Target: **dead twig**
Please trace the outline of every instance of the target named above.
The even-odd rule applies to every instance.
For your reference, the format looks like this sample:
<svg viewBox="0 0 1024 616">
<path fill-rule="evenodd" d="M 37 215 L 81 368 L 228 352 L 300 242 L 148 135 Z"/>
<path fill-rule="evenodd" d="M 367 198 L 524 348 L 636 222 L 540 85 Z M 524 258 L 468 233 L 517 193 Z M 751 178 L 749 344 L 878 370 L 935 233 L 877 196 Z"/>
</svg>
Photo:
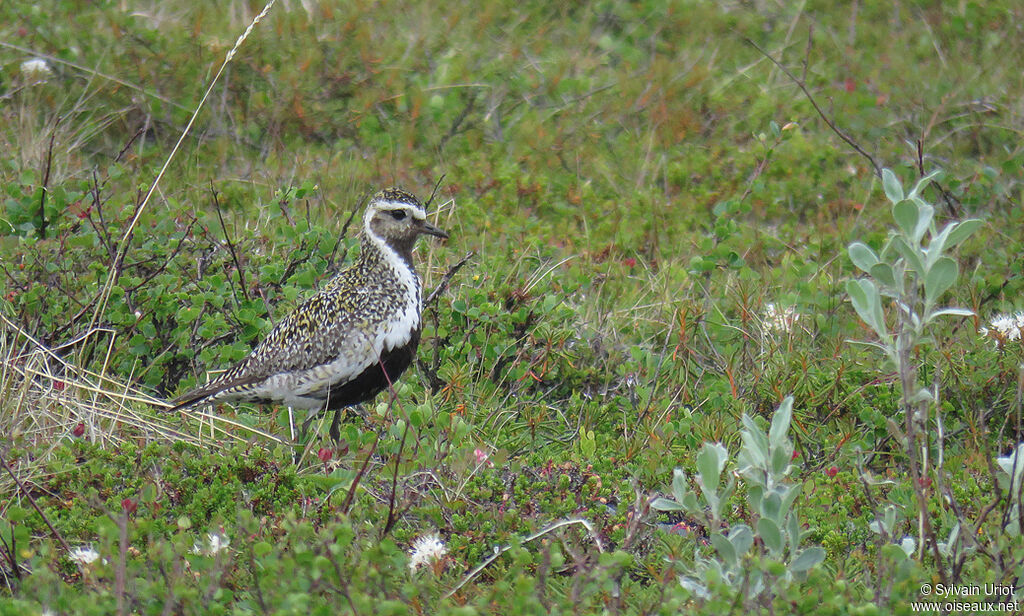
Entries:
<svg viewBox="0 0 1024 616">
<path fill-rule="evenodd" d="M 239 274 L 239 284 L 244 299 L 248 302 L 244 272 L 237 255 L 234 244 L 231 239 L 222 215 L 221 209 L 217 193 L 211 181 L 211 191 L 216 213 L 228 247 L 229 253 Z M 236 297 L 236 304 L 239 299 Z"/>
<path fill-rule="evenodd" d="M 57 129 L 63 120 L 63 117 L 58 117 L 52 128 L 46 158 L 41 187 L 39 209 L 40 224 L 37 233 L 39 239 L 45 239 L 47 223 L 45 211 L 45 201 L 52 169 L 53 151 Z"/>
<path fill-rule="evenodd" d="M 6 461 L 6 449 L 0 457 L 0 463 L 11 477 L 17 486 L 22 495 L 25 497 L 47 526 L 56 540 L 58 541 L 67 553 L 71 553 L 72 549 L 65 539 L 56 529 L 45 514 L 32 497 L 30 492 L 16 475 Z"/>
<path fill-rule="evenodd" d="M 835 124 L 821 108 L 812 94 L 808 90 L 804 81 L 798 78 L 783 65 L 749 38 L 744 37 L 743 41 L 754 48 L 783 72 L 803 93 L 818 114 L 830 129 L 853 149 L 869 161 L 877 177 L 881 179 L 881 168 L 872 155 L 865 150 L 854 140 Z"/>
<path fill-rule="evenodd" d="M 430 306 L 437 298 L 446 289 L 454 275 L 475 255 L 475 251 L 470 251 L 457 263 L 450 267 L 437 285 L 431 292 L 424 301 L 424 306 Z"/>
<path fill-rule="evenodd" d="M 604 548 L 599 536 L 590 522 L 582 518 L 573 518 L 556 522 L 541 530 L 524 538 L 521 543 L 526 543 L 534 540 L 562 527 L 575 524 L 583 525 L 587 530 L 600 553 L 604 553 Z M 494 546 L 492 555 L 471 571 L 453 588 L 444 595 L 446 599 L 450 597 L 479 574 L 485 568 L 507 550 L 511 549 L 511 545 L 504 546 Z"/>
</svg>

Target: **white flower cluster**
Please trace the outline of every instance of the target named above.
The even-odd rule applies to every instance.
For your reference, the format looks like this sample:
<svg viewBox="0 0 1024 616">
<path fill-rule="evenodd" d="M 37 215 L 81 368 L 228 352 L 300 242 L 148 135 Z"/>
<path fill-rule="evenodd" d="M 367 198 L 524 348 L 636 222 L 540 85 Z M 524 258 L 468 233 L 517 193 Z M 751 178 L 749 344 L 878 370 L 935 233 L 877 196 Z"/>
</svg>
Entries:
<svg viewBox="0 0 1024 616">
<path fill-rule="evenodd" d="M 91 546 L 83 546 L 72 549 L 68 555 L 71 560 L 83 566 L 89 565 L 100 558 L 100 554 Z M 106 558 L 101 561 L 107 563 Z"/>
<path fill-rule="evenodd" d="M 998 315 L 991 320 L 988 327 L 982 327 L 979 331 L 979 335 L 995 340 L 998 346 L 1002 347 L 1007 342 L 1020 341 L 1024 331 L 1024 311 L 1011 315 Z"/>
<path fill-rule="evenodd" d="M 411 556 L 409 564 L 410 569 L 413 573 L 420 567 L 436 561 L 440 561 L 447 553 L 447 549 L 444 543 L 437 534 L 429 534 L 417 538 L 413 543 L 410 552 Z"/>
<path fill-rule="evenodd" d="M 207 533 L 207 540 L 205 546 L 195 543 L 192 550 L 193 554 L 211 556 L 225 549 L 230 545 L 230 541 L 227 535 L 220 533 Z"/>
<path fill-rule="evenodd" d="M 44 58 L 33 57 L 22 62 L 20 66 L 21 73 L 27 77 L 35 79 L 44 79 L 53 74 L 53 72 L 48 62 Z"/>
<path fill-rule="evenodd" d="M 792 306 L 782 308 L 778 307 L 773 303 L 766 304 L 763 319 L 763 326 L 766 332 L 773 333 L 771 332 L 785 333 L 790 331 L 800 316 Z"/>
</svg>

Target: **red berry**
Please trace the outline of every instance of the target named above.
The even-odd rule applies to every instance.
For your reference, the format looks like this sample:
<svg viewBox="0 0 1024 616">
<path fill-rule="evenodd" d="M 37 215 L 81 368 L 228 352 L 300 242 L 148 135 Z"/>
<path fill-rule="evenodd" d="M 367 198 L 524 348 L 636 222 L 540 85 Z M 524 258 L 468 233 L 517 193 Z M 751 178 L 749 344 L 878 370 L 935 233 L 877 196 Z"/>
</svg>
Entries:
<svg viewBox="0 0 1024 616">
<path fill-rule="evenodd" d="M 628 267 L 635 267 L 637 262 L 635 258 L 631 257 L 630 257 L 623 260 L 624 265 Z"/>
<path fill-rule="evenodd" d="M 137 503 L 133 499 L 129 498 L 122 499 L 122 509 L 129 514 L 133 514 L 137 508 Z"/>
<path fill-rule="evenodd" d="M 839 470 L 836 466 L 833 465 L 828 468 L 825 472 L 825 473 L 828 477 L 832 478 L 836 476 Z"/>
<path fill-rule="evenodd" d="M 82 437 L 85 431 L 84 422 L 79 422 L 75 427 L 72 432 L 75 437 Z"/>
</svg>

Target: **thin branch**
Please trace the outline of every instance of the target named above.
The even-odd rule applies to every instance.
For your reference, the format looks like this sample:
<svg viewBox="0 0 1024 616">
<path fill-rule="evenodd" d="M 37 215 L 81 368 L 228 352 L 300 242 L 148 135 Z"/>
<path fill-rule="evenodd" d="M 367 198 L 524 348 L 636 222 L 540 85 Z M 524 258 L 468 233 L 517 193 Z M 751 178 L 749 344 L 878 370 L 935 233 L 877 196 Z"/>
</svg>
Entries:
<svg viewBox="0 0 1024 616">
<path fill-rule="evenodd" d="M 351 211 L 342 228 L 337 238 L 331 254 L 327 261 L 326 271 L 331 272 L 333 271 L 335 259 L 337 255 L 342 239 L 347 236 L 348 231 L 357 211 L 358 208 Z"/>
<path fill-rule="evenodd" d="M 431 292 L 424 301 L 424 306 L 430 306 L 447 287 L 454 275 L 475 255 L 475 251 L 470 251 L 457 263 L 449 268 L 449 269 L 435 288 Z"/>
<path fill-rule="evenodd" d="M 143 124 L 135 133 L 125 144 L 122 148 L 114 158 L 114 162 L 120 161 L 123 156 L 132 145 L 146 130 L 146 124 Z"/>
<path fill-rule="evenodd" d="M 223 232 L 231 256 L 235 266 L 239 274 L 239 284 L 244 299 L 248 301 L 244 272 L 237 255 L 234 244 L 231 239 L 222 215 L 221 209 L 216 191 L 211 180 L 211 191 L 218 219 Z"/>
<path fill-rule="evenodd" d="M 959 200 L 948 191 L 937 181 L 933 179 L 930 184 L 939 192 L 945 202 L 950 215 L 955 218 L 960 218 L 960 213 L 958 208 Z M 926 174 L 923 161 L 923 139 L 916 140 L 917 158 L 917 165 L 920 176 L 924 177 Z"/>
<path fill-rule="evenodd" d="M 802 80 L 799 79 L 776 59 L 770 55 L 749 38 L 744 37 L 743 41 L 753 47 L 776 66 L 794 83 L 798 86 L 818 114 L 830 129 L 853 149 L 868 160 L 872 166 L 877 177 L 881 179 L 881 168 L 873 156 L 866 151 L 831 120 L 821 108 Z"/>
<path fill-rule="evenodd" d="M 185 128 L 158 173 L 145 196 L 139 204 L 122 238 L 113 266 L 101 291 L 92 320 L 89 327 L 93 327 L 107 305 L 112 287 L 116 284 L 120 273 L 120 265 L 128 249 L 135 228 L 150 199 L 157 189 L 159 183 L 186 137 L 188 136 L 199 114 L 224 71 L 241 45 L 251 33 L 256 25 L 266 16 L 277 0 L 269 0 L 260 13 L 255 16 L 253 20 L 226 55 L 224 60 L 192 114 Z"/>
<path fill-rule="evenodd" d="M 46 160 L 42 181 L 39 208 L 40 225 L 37 232 L 39 239 L 45 239 L 47 223 L 45 212 L 45 202 L 52 169 L 53 151 L 57 129 L 63 120 L 63 117 L 58 117 L 51 131 Z"/>
<path fill-rule="evenodd" d="M 433 189 L 429 198 L 424 206 L 424 210 L 428 210 L 433 201 L 440 186 L 446 176 L 444 173 L 438 179 Z"/>
<path fill-rule="evenodd" d="M 395 504 L 397 493 L 397 481 L 402 454 L 410 428 L 409 423 L 406 422 L 399 448 L 395 460 L 395 466 L 392 481 L 391 492 L 389 498 L 388 513 L 386 522 L 380 537 L 382 539 L 389 534 L 394 525 L 398 519 L 398 514 L 396 513 Z"/>
<path fill-rule="evenodd" d="M 530 542 L 559 528 L 574 524 L 580 524 L 586 528 L 600 553 L 604 553 L 604 548 L 599 536 L 594 529 L 590 522 L 582 518 L 573 518 L 559 521 L 523 539 L 522 543 Z M 466 575 L 457 585 L 444 595 L 444 599 L 450 597 L 479 574 L 485 568 L 505 552 L 512 548 L 511 544 L 504 546 L 494 546 L 493 554 Z"/>
<path fill-rule="evenodd" d="M 6 461 L 6 450 L 0 457 L 0 463 L 15 482 L 19 490 L 25 497 L 36 511 L 66 552 L 70 553 L 72 549 L 61 534 L 54 527 L 46 515 L 37 504 L 29 491 L 13 471 Z"/>
</svg>

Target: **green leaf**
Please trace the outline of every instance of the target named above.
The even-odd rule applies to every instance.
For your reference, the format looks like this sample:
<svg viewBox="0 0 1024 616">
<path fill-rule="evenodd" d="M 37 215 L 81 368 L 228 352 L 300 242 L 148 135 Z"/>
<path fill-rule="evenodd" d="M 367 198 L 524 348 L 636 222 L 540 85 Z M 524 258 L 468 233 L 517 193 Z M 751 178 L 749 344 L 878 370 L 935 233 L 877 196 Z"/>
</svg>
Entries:
<svg viewBox="0 0 1024 616">
<path fill-rule="evenodd" d="M 674 500 L 659 497 L 652 502 L 651 507 L 659 511 L 681 511 L 685 510 L 683 505 Z"/>
<path fill-rule="evenodd" d="M 926 401 L 930 402 L 934 400 L 931 391 L 926 388 L 919 388 L 914 394 L 909 397 L 908 403 L 915 404 L 919 402 Z"/>
<path fill-rule="evenodd" d="M 873 250 L 862 242 L 853 242 L 848 247 L 848 253 L 855 266 L 865 272 L 870 272 L 871 268 L 879 262 L 879 258 Z"/>
<path fill-rule="evenodd" d="M 705 443 L 698 454 L 696 461 L 700 482 L 706 495 L 708 491 L 715 492 L 719 483 L 720 475 L 729 456 L 727 448 L 718 443 Z"/>
<path fill-rule="evenodd" d="M 258 541 L 253 546 L 253 550 L 254 554 L 257 558 L 261 558 L 265 556 L 271 552 L 272 546 L 268 542 L 264 541 Z"/>
<path fill-rule="evenodd" d="M 784 547 L 784 541 L 778 525 L 772 520 L 766 517 L 761 517 L 757 522 L 757 531 L 758 535 L 772 554 L 777 555 L 781 553 Z"/>
<path fill-rule="evenodd" d="M 752 510 L 756 511 L 760 511 L 761 504 L 764 492 L 764 487 L 754 483 L 750 483 L 747 488 L 747 498 Z"/>
<path fill-rule="evenodd" d="M 887 533 L 891 534 L 895 525 L 897 514 L 897 508 L 893 505 L 889 505 L 884 512 L 883 517 L 883 527 Z"/>
<path fill-rule="evenodd" d="M 985 224 L 984 221 L 977 219 L 969 219 L 956 223 L 952 223 L 956 225 L 949 233 L 946 239 L 947 248 L 951 250 L 957 246 Z"/>
<path fill-rule="evenodd" d="M 754 535 L 748 526 L 744 524 L 736 524 L 731 529 L 729 533 L 728 538 L 737 553 L 738 557 L 744 556 L 752 546 L 754 541 Z"/>
<path fill-rule="evenodd" d="M 673 496 L 677 502 L 681 503 L 685 502 L 687 494 L 690 493 L 689 487 L 685 473 L 680 469 L 676 468 L 673 473 L 672 490 Z"/>
<path fill-rule="evenodd" d="M 921 191 L 930 183 L 933 178 L 941 174 L 943 170 L 936 170 L 920 178 L 906 198 L 911 199 L 917 197 Z"/>
<path fill-rule="evenodd" d="M 959 522 L 958 522 L 953 525 L 946 541 L 942 542 L 943 541 L 938 542 L 939 551 L 944 556 L 949 557 L 959 537 L 961 529 Z"/>
<path fill-rule="evenodd" d="M 912 235 L 915 245 L 919 245 L 925 233 L 930 227 L 934 214 L 934 207 L 916 197 L 911 201 L 916 204 L 918 208 L 918 219 Z"/>
<path fill-rule="evenodd" d="M 930 242 L 928 247 L 925 251 L 926 259 L 925 257 L 926 267 L 930 268 L 943 254 L 949 235 L 959 224 L 954 222 L 947 225 L 941 232 L 934 236 Z"/>
<path fill-rule="evenodd" d="M 787 433 L 790 426 L 792 416 L 793 396 L 787 396 L 780 404 L 772 417 L 769 435 L 769 443 L 771 448 L 775 449 L 780 447 L 787 442 Z"/>
<path fill-rule="evenodd" d="M 934 264 L 928 272 L 925 278 L 925 298 L 926 306 L 931 306 L 953 285 L 958 276 L 958 265 L 954 260 L 948 257 L 941 257 Z"/>
<path fill-rule="evenodd" d="M 918 206 L 915 202 L 908 200 L 901 200 L 893 205 L 892 211 L 893 217 L 905 237 L 913 237 L 919 221 L 920 214 Z"/>
<path fill-rule="evenodd" d="M 886 559 L 896 563 L 900 563 L 907 560 L 907 555 L 904 551 L 901 544 L 890 544 L 883 545 L 880 551 L 881 555 Z"/>
<path fill-rule="evenodd" d="M 762 516 L 770 518 L 776 521 L 782 521 L 781 513 L 782 500 L 778 493 L 774 490 L 766 494 L 762 500 L 761 510 L 760 512 Z"/>
<path fill-rule="evenodd" d="M 801 536 L 799 518 L 797 514 L 793 513 L 786 522 L 786 529 L 789 540 L 790 556 L 793 557 L 795 555 L 800 542 Z"/>
<path fill-rule="evenodd" d="M 5 513 L 9 521 L 13 524 L 19 524 L 28 517 L 28 511 L 22 508 L 15 506 L 10 506 Z"/>
<path fill-rule="evenodd" d="M 928 317 L 925 322 L 928 323 L 941 316 L 956 316 L 969 317 L 975 314 L 972 310 L 959 308 L 947 308 L 929 313 Z"/>
<path fill-rule="evenodd" d="M 710 541 L 713 546 L 721 558 L 725 562 L 728 567 L 735 567 L 737 563 L 737 556 L 735 548 L 729 540 L 719 532 L 715 531 L 710 535 Z"/>
<path fill-rule="evenodd" d="M 745 412 L 741 418 L 744 427 L 741 433 L 741 437 L 743 444 L 741 451 L 744 455 L 746 463 L 758 469 L 766 469 L 770 453 L 768 440 L 765 435 L 751 418 Z"/>
<path fill-rule="evenodd" d="M 878 262 L 870 268 L 869 272 L 871 276 L 884 286 L 898 291 L 898 287 L 892 266 L 883 262 Z"/>
<path fill-rule="evenodd" d="M 904 193 L 900 181 L 890 169 L 882 169 L 883 188 L 888 199 L 893 203 L 898 203 L 904 199 Z"/>
<path fill-rule="evenodd" d="M 793 561 L 790 566 L 790 570 L 798 573 L 806 571 L 812 568 L 823 561 L 825 557 L 825 552 L 823 548 L 819 547 L 811 547 L 801 551 L 797 557 Z"/>
<path fill-rule="evenodd" d="M 800 483 L 795 485 L 787 485 L 785 491 L 782 496 L 780 510 L 780 515 L 784 518 L 788 516 L 793 503 L 801 491 L 801 487 Z"/>
<path fill-rule="evenodd" d="M 862 320 L 874 330 L 881 338 L 886 339 L 888 335 L 885 325 L 883 316 L 880 296 L 877 289 L 872 281 L 863 279 L 847 281 L 847 290 L 854 308 Z"/>
<path fill-rule="evenodd" d="M 773 446 L 771 454 L 770 465 L 770 473 L 775 476 L 784 476 L 792 460 L 792 446 Z"/>
<path fill-rule="evenodd" d="M 926 270 L 923 251 L 918 247 L 911 247 L 902 236 L 894 236 L 892 240 L 892 246 L 901 257 L 905 260 L 908 267 L 922 276 Z"/>
</svg>

